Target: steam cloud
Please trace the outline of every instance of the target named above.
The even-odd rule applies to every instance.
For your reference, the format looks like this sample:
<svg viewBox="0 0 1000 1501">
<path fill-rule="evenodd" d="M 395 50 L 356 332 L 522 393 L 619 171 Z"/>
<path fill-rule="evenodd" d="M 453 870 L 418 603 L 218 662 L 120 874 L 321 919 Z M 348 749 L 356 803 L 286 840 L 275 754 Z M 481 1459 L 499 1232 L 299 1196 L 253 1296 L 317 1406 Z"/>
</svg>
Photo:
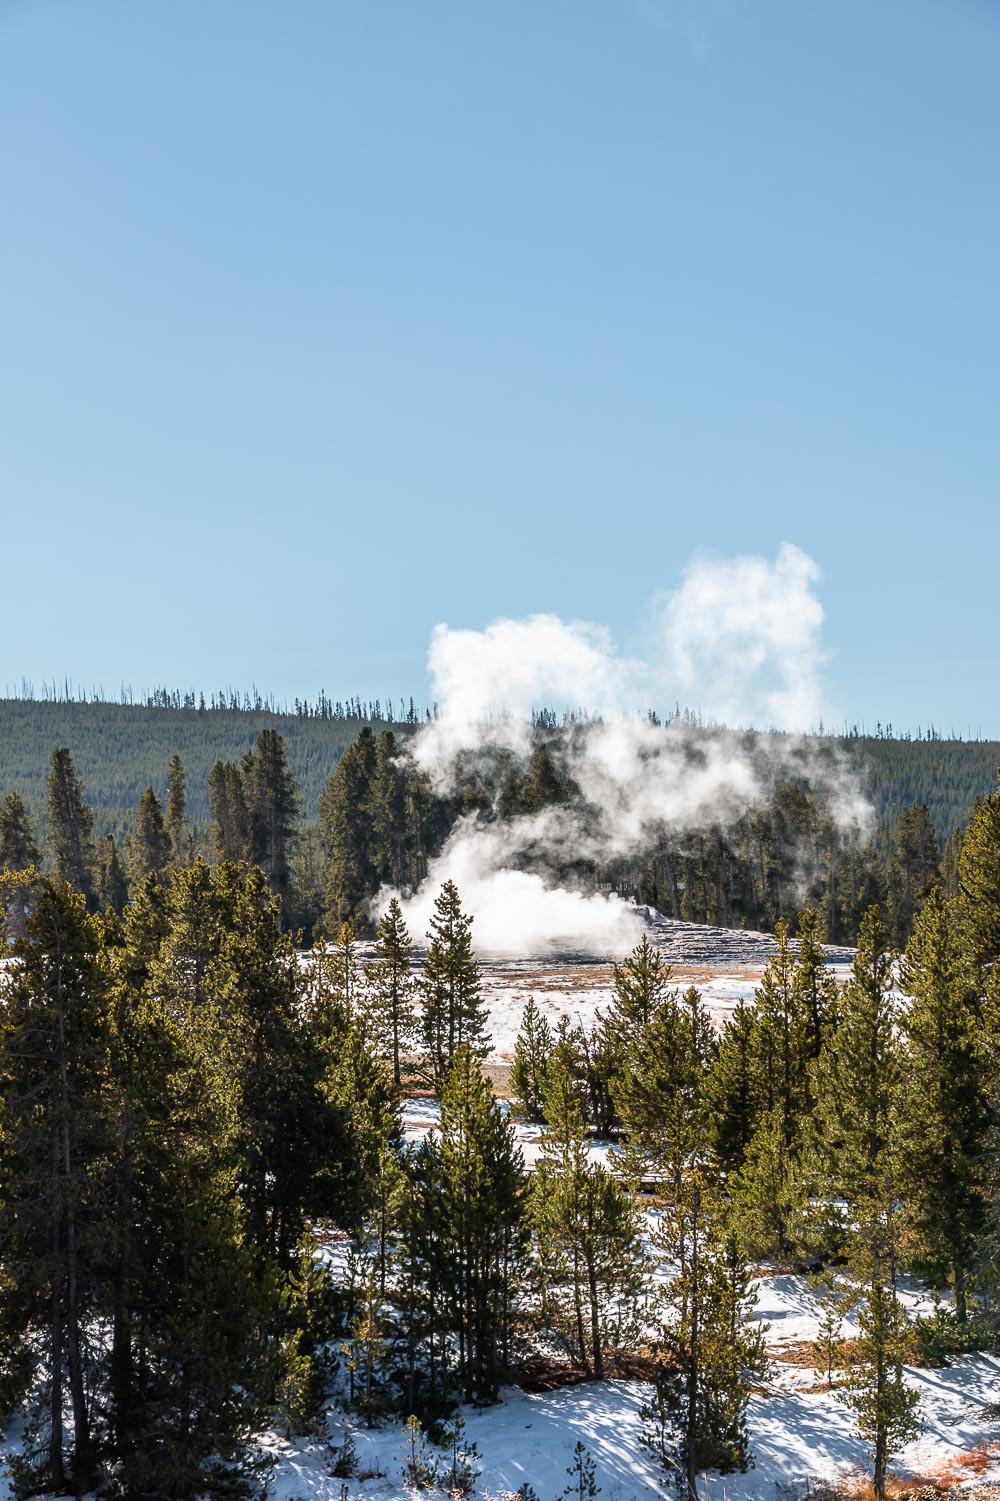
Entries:
<svg viewBox="0 0 1000 1501">
<path fill-rule="evenodd" d="M 805 553 L 786 543 L 773 563 L 753 556 L 721 561 L 696 560 L 686 571 L 679 591 L 654 601 L 647 661 L 618 656 L 604 628 L 551 615 L 498 620 L 479 631 L 435 627 L 428 656 L 438 716 L 418 731 L 406 751 L 442 796 L 455 789 L 458 770 L 478 760 L 493 766 L 501 752 L 523 761 L 533 749 L 532 709 L 586 705 L 590 719 L 564 732 L 557 751 L 563 770 L 578 784 L 587 812 L 557 806 L 502 822 L 459 818 L 421 888 L 402 902 L 412 933 L 425 933 L 440 884 L 452 878 L 475 919 L 475 943 L 484 954 L 531 956 L 557 949 L 621 956 L 639 939 L 644 921 L 635 906 L 613 895 L 572 889 L 562 873 L 575 860 L 602 861 L 631 854 L 659 830 L 679 834 L 715 823 L 727 825 L 762 801 L 781 761 L 795 757 L 800 774 L 804 743 L 794 734 L 768 740 L 766 758 L 737 733 L 695 734 L 676 722 L 666 731 L 636 711 L 641 707 L 695 692 L 703 712 L 720 721 L 800 732 L 817 727 L 822 714 L 822 608 L 815 594 L 820 569 Z M 862 822 L 866 810 L 856 790 L 827 765 L 814 771 L 833 795 L 834 815 L 843 823 Z M 373 905 L 380 912 L 391 893 L 383 890 Z"/>
</svg>

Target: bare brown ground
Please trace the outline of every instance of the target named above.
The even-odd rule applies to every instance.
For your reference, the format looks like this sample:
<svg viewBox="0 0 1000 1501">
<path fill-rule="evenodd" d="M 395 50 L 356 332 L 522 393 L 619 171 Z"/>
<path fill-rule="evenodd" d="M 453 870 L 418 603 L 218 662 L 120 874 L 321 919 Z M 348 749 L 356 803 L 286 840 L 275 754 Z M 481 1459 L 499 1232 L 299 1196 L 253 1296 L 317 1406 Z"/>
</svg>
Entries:
<svg viewBox="0 0 1000 1501">
<path fill-rule="evenodd" d="M 581 966 L 562 965 L 556 968 L 542 968 L 511 973 L 487 971 L 485 978 L 488 988 L 500 988 L 517 992 L 521 990 L 543 993 L 547 991 L 586 991 L 606 989 L 613 983 L 614 966 L 610 963 Z M 679 986 L 738 972 L 740 979 L 757 980 L 763 976 L 763 967 L 735 965 L 684 966 L 674 969 L 672 979 Z"/>
</svg>

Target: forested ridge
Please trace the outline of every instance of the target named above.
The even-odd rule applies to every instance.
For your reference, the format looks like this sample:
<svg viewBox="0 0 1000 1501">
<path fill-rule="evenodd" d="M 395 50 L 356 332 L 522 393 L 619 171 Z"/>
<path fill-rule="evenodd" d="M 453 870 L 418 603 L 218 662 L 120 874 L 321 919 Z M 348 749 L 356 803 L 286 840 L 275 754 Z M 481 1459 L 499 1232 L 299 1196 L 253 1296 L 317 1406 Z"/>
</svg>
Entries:
<svg viewBox="0 0 1000 1501">
<path fill-rule="evenodd" d="M 422 884 L 460 820 L 522 830 L 540 816 L 557 815 L 565 832 L 558 842 L 539 835 L 518 856 L 550 884 L 585 891 L 612 891 L 692 922 L 770 930 L 782 919 L 794 930 L 805 906 L 815 906 L 832 943 L 852 942 L 868 905 L 884 904 L 896 942 L 906 942 L 918 904 L 938 879 L 955 896 L 962 823 L 989 785 L 994 746 L 950 741 L 788 737 L 702 726 L 687 716 L 648 723 L 650 755 L 673 758 L 672 776 L 720 751 L 751 768 L 759 789 L 744 812 L 713 821 L 710 809 L 695 828 L 649 823 L 627 855 L 599 849 L 586 841 L 595 812 L 575 778 L 574 757 L 601 725 L 585 717 L 535 716 L 527 758 L 494 753 L 459 757 L 449 790 L 440 792 L 405 749 L 421 720 L 411 701 L 402 724 L 387 724 L 378 703 L 300 705 L 291 717 L 235 696 L 226 707 L 178 705 L 165 699 L 154 705 L 9 701 L 0 762 L 0 869 L 53 871 L 86 895 L 90 909 L 119 911 L 144 876 L 195 860 L 248 860 L 262 866 L 288 925 L 309 940 L 348 921 L 363 935 L 372 932 L 382 889 L 411 893 Z M 882 812 L 873 822 L 842 817 L 843 794 L 866 786 Z M 63 730 L 70 742 L 51 746 L 47 737 Z"/>
<path fill-rule="evenodd" d="M 408 734 L 428 712 L 404 703 L 320 700 L 286 710 L 265 705 L 256 694 L 212 695 L 200 708 L 195 695 L 162 692 L 151 703 L 0 698 L 0 790 L 17 792 L 37 815 L 44 811 L 49 758 L 56 745 L 69 747 L 97 815 L 98 831 L 122 836 L 140 795 L 148 785 L 165 790 L 170 757 L 179 753 L 189 773 L 189 811 L 196 824 L 208 821 L 207 778 L 216 760 L 238 760 L 265 728 L 282 734 L 307 818 L 314 816 L 321 792 L 345 749 L 364 726 Z M 965 824 L 975 798 L 992 790 L 1000 763 L 1000 742 L 949 738 L 902 738 L 888 733 L 871 735 L 856 731 L 829 739 L 844 748 L 880 820 L 905 805 L 925 804 L 940 841 Z"/>
<path fill-rule="evenodd" d="M 306 808 L 314 814 L 319 794 L 343 753 L 364 724 L 382 726 L 388 721 L 370 717 L 376 705 L 320 703 L 308 714 L 273 710 L 233 696 L 225 708 L 176 705 L 173 701 L 156 705 L 12 699 L 0 700 L 0 789 L 17 792 L 34 811 L 44 812 L 49 759 L 55 746 L 69 747 L 97 817 L 98 831 L 122 836 L 144 788 L 166 789 L 168 761 L 179 753 L 189 773 L 189 812 L 194 823 L 208 821 L 207 779 L 216 760 L 239 760 L 265 728 L 275 729 L 286 740 L 290 763 Z M 405 716 L 397 728 L 406 729 Z"/>
</svg>

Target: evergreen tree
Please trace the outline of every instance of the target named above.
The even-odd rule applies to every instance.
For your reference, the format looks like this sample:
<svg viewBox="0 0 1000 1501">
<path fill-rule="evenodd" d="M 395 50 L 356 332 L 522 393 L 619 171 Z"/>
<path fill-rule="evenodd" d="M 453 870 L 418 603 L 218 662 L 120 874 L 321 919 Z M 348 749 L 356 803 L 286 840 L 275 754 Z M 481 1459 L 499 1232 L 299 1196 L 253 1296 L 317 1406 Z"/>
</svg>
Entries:
<svg viewBox="0 0 1000 1501">
<path fill-rule="evenodd" d="M 574 1361 L 588 1374 L 602 1380 L 606 1373 L 606 1356 L 633 1334 L 631 1323 L 645 1268 L 635 1209 L 627 1192 L 602 1165 L 589 1161 L 579 1091 L 563 1051 L 557 1047 L 547 1069 L 543 1105 L 546 1123 L 542 1156 L 531 1181 L 530 1199 L 543 1318 L 548 1326 L 563 1330 Z"/>
<path fill-rule="evenodd" d="M 357 1146 L 343 1109 L 327 1087 L 320 1038 L 303 1016 L 298 965 L 290 936 L 281 932 L 279 899 L 271 896 L 262 869 L 222 865 L 213 874 L 215 904 L 221 915 L 218 952 L 209 976 L 213 1003 L 225 1026 L 225 1056 L 239 1099 L 239 1120 L 234 1140 L 240 1192 L 246 1208 L 248 1233 L 264 1254 L 286 1269 L 292 1263 L 307 1221 L 317 1217 L 343 1219 L 350 1211 L 358 1180 Z M 181 872 L 175 877 L 176 904 L 184 904 L 198 887 Z"/>
<path fill-rule="evenodd" d="M 395 734 L 386 729 L 379 736 L 371 782 L 372 859 L 378 883 L 399 888 L 405 879 L 405 853 L 407 826 L 407 796 L 406 779 L 399 763 Z"/>
<path fill-rule="evenodd" d="M 241 861 L 250 853 L 251 832 L 250 821 L 240 769 L 233 761 L 215 761 L 209 776 L 207 786 L 211 824 L 211 830 L 215 856 L 219 861 Z"/>
<path fill-rule="evenodd" d="M 944 895 L 949 900 L 956 900 L 960 893 L 959 868 L 964 836 L 961 829 L 956 828 L 952 830 L 945 842 L 941 859 L 941 879 Z"/>
<path fill-rule="evenodd" d="M 645 936 L 624 962 L 614 966 L 614 986 L 611 1004 L 606 1014 L 598 1012 L 593 1035 L 587 1042 L 587 1059 L 592 1119 L 599 1134 L 607 1135 L 620 1123 L 613 1102 L 613 1081 L 621 1074 L 629 1041 L 651 1022 L 656 1012 L 672 991 L 672 969 Z"/>
<path fill-rule="evenodd" d="M 47 819 L 46 836 L 54 877 L 57 882 L 65 881 L 88 898 L 92 898 L 92 872 L 94 857 L 92 814 L 84 799 L 83 785 L 77 776 L 70 752 L 67 748 L 59 748 L 52 752 L 51 769 L 47 785 Z"/>
<path fill-rule="evenodd" d="M 718 1043 L 713 1066 L 705 1082 L 704 1090 L 711 1144 L 715 1156 L 726 1170 L 735 1170 L 741 1164 L 759 1122 L 759 1111 L 755 1089 L 755 1013 L 752 1007 L 741 1000 L 724 1028 Z"/>
<path fill-rule="evenodd" d="M 991 965 L 1000 955 L 1000 790 L 978 803 L 966 829 L 958 869 L 959 889 L 965 921 L 975 960 L 982 965 Z"/>
<path fill-rule="evenodd" d="M 300 809 L 294 778 L 289 768 L 286 743 L 281 735 L 273 729 L 265 729 L 258 735 L 253 752 L 244 759 L 242 782 L 250 836 L 250 856 L 263 869 L 271 890 L 284 903 L 287 898 L 290 877 L 289 848 L 294 837 Z"/>
<path fill-rule="evenodd" d="M 762 1114 L 778 1109 L 785 1148 L 792 1149 L 799 1122 L 806 1112 L 808 1102 L 806 1062 L 814 1046 L 812 1019 L 805 1004 L 805 993 L 799 983 L 787 925 L 780 919 L 774 932 L 778 952 L 769 959 L 755 997 L 754 1020 L 755 1090 L 757 1105 Z"/>
<path fill-rule="evenodd" d="M 647 1023 L 626 1041 L 622 1071 L 612 1082 L 613 1100 L 627 1132 L 627 1146 L 621 1157 L 626 1172 L 638 1183 L 650 1174 L 666 1183 L 668 1193 L 677 1191 L 695 1145 L 703 1139 L 703 1086 L 716 1049 L 712 1027 L 697 990 L 691 986 L 681 998 L 675 990 L 669 990 Z"/>
<path fill-rule="evenodd" d="M 412 945 L 398 899 L 393 897 L 379 922 L 375 947 L 379 962 L 371 967 L 369 976 L 372 994 L 372 1008 L 379 1018 L 379 1030 L 387 1039 L 396 1090 L 401 1086 L 401 1060 L 412 1048 L 416 1040 L 415 998 L 416 990 L 411 967 Z"/>
<path fill-rule="evenodd" d="M 112 1034 L 112 1164 L 105 1193 L 115 1208 L 114 1231 L 103 1244 L 111 1328 L 109 1416 L 116 1475 L 126 1496 L 159 1495 L 186 1498 L 214 1491 L 212 1467 L 223 1453 L 240 1465 L 261 1391 L 260 1351 L 276 1313 L 271 1300 L 272 1283 L 247 1235 L 235 1129 L 241 1107 L 238 1082 L 229 1063 L 218 1011 L 211 1000 L 213 957 L 220 945 L 210 877 L 204 867 L 190 871 L 187 885 L 174 893 L 150 877 L 141 884 L 124 918 L 124 945 L 115 952 L 116 978 Z"/>
<path fill-rule="evenodd" d="M 319 801 L 319 812 L 327 852 L 326 893 L 324 920 L 329 931 L 337 931 L 346 920 L 360 932 L 368 923 L 368 905 L 378 888 L 378 877 L 375 866 L 371 811 L 372 782 L 376 765 L 376 744 L 370 728 L 365 726 L 354 743 L 346 750 Z"/>
<path fill-rule="evenodd" d="M 470 1044 L 463 1040 L 455 1051 L 442 1093 L 440 1131 L 436 1149 L 439 1160 L 441 1233 L 447 1244 L 453 1283 L 449 1289 L 451 1324 L 457 1335 L 458 1374 L 465 1401 L 496 1398 L 502 1371 L 509 1365 L 514 1282 L 521 1257 L 523 1209 L 523 1165 L 512 1129 L 499 1109 Z"/>
<path fill-rule="evenodd" d="M 175 754 L 171 758 L 168 771 L 168 793 L 165 824 L 170 840 L 172 862 L 177 865 L 188 864 L 187 834 L 188 824 L 185 768 L 179 755 Z"/>
<path fill-rule="evenodd" d="M 440 1233 L 444 1220 L 441 1157 L 432 1137 L 406 1153 L 398 1219 L 401 1253 L 396 1283 L 405 1352 L 405 1407 L 436 1414 L 447 1391 L 448 1364 L 453 1345 L 447 1310 L 452 1280 L 451 1237 Z"/>
<path fill-rule="evenodd" d="M 510 1075 L 510 1089 L 516 1108 L 530 1120 L 537 1123 L 542 1120 L 544 1083 L 546 1071 L 552 1051 L 552 1035 L 548 1022 L 537 1006 L 533 997 L 529 995 L 523 1011 L 521 1025 L 515 1043 L 514 1057 Z"/>
<path fill-rule="evenodd" d="M 962 937 L 957 910 L 936 891 L 930 895 L 917 918 L 905 955 L 901 983 L 911 1002 L 900 1019 L 904 1042 L 900 1064 L 900 1153 L 903 1193 L 923 1257 L 952 1276 L 957 1318 L 964 1323 L 967 1311 L 966 1287 L 985 1220 L 984 1173 L 993 1118 L 990 1077 L 982 1042 L 983 1014 L 975 973 Z"/>
<path fill-rule="evenodd" d="M 326 1087 L 330 1097 L 340 1109 L 348 1126 L 352 1169 L 350 1181 L 355 1184 L 350 1225 L 359 1235 L 365 1230 L 367 1239 L 377 1236 L 380 1284 L 384 1286 L 392 1196 L 396 1185 L 393 1157 L 401 1136 L 398 1115 L 399 1097 L 386 1062 L 374 1051 L 362 1016 L 322 1036 L 322 1046 L 327 1060 Z"/>
<path fill-rule="evenodd" d="M 904 946 L 912 931 L 914 918 L 922 903 L 939 879 L 939 855 L 937 839 L 926 804 L 901 808 L 896 838 L 896 846 L 890 881 L 895 938 L 897 945 Z"/>
<path fill-rule="evenodd" d="M 877 1190 L 887 1167 L 893 1132 L 893 1106 L 898 1091 L 899 1057 L 895 1034 L 897 1008 L 893 995 L 894 955 L 880 908 L 872 907 L 862 921 L 852 975 L 839 996 L 839 1023 L 822 1048 L 816 1071 L 816 1116 L 821 1152 L 825 1160 L 825 1190 L 856 1204 Z"/>
<path fill-rule="evenodd" d="M 312 949 L 307 986 L 308 1004 L 315 1021 L 323 1034 L 331 1039 L 341 1039 L 351 1027 L 368 1041 L 372 1039 L 365 979 L 357 951 L 358 945 L 351 925 L 344 922 L 334 944 L 320 942 Z"/>
<path fill-rule="evenodd" d="M 96 852 L 95 889 L 98 906 L 102 911 L 121 915 L 128 898 L 128 884 L 113 835 L 107 834 L 98 839 Z"/>
<path fill-rule="evenodd" d="M 570 1485 L 566 1487 L 560 1495 L 557 1501 L 593 1501 L 600 1493 L 602 1489 L 596 1482 L 596 1465 L 591 1455 L 582 1442 L 578 1440 L 575 1444 L 572 1463 L 566 1467 L 566 1473 L 570 1478 Z"/>
<path fill-rule="evenodd" d="M 23 800 L 15 793 L 5 795 L 0 808 L 0 872 L 24 874 L 26 878 L 8 884 L 5 902 L 7 936 L 12 939 L 25 937 L 33 881 L 26 873 L 32 872 L 40 865 L 41 855 L 35 838 L 33 824 Z"/>
<path fill-rule="evenodd" d="M 440 1091 L 459 1047 L 467 1043 L 476 1059 L 488 1057 L 490 1041 L 486 1033 L 487 1017 L 481 994 L 481 971 L 472 949 L 471 934 L 472 917 L 462 911 L 460 895 L 453 881 L 447 881 L 436 899 L 428 935 L 429 942 L 422 968 L 420 995 L 422 1006 L 421 1028 L 428 1073 L 435 1089 Z"/>
<path fill-rule="evenodd" d="M 895 1199 L 891 1191 L 880 1198 L 872 1194 L 858 1213 L 851 1234 L 849 1259 L 855 1282 L 865 1290 L 858 1314 L 860 1334 L 856 1345 L 854 1370 L 843 1397 L 855 1412 L 859 1434 L 866 1444 L 873 1467 L 874 1501 L 884 1501 L 889 1460 L 894 1452 L 920 1433 L 918 1417 L 919 1394 L 907 1388 L 901 1372 L 909 1338 L 909 1325 L 896 1293 L 896 1261 L 899 1237 Z"/>
<path fill-rule="evenodd" d="M 860 1334 L 856 1347 L 858 1360 L 846 1399 L 855 1411 L 859 1434 L 866 1445 L 873 1467 L 873 1492 L 875 1501 L 885 1501 L 888 1464 L 893 1453 L 919 1434 L 920 1426 L 916 1413 L 920 1394 L 906 1387 L 902 1373 L 902 1363 L 907 1337 L 907 1320 L 893 1289 L 875 1280 L 868 1288 L 865 1301 L 858 1314 Z"/>
<path fill-rule="evenodd" d="M 286 908 L 287 923 L 292 931 L 301 932 L 305 946 L 311 945 L 317 937 L 322 913 L 326 863 L 321 828 L 315 821 L 301 827 L 292 846 L 289 858 L 289 893 Z"/>
<path fill-rule="evenodd" d="M 41 856 L 35 837 L 33 823 L 23 800 L 17 794 L 11 793 L 5 796 L 0 806 L 0 869 L 7 871 L 23 871 L 40 864 Z"/>
<path fill-rule="evenodd" d="M 688 1174 L 675 1204 L 666 1211 L 656 1248 L 678 1268 L 665 1290 L 667 1316 L 661 1339 L 661 1355 L 651 1400 L 643 1409 L 646 1443 L 671 1477 L 679 1496 L 697 1501 L 697 1472 L 702 1469 L 745 1470 L 752 1463 L 746 1422 L 750 1382 L 763 1371 L 763 1331 L 749 1327 L 748 1321 L 754 1300 L 749 1291 L 745 1262 L 737 1242 L 727 1230 L 720 1201 L 700 1168 Z"/>
<path fill-rule="evenodd" d="M 800 916 L 798 930 L 798 944 L 793 982 L 798 1003 L 804 1014 L 805 1037 L 802 1041 L 802 1055 L 807 1065 L 813 1065 L 818 1058 L 827 1033 L 836 1021 L 837 988 L 836 979 L 823 957 L 820 918 L 815 907 L 807 907 Z M 807 1066 L 803 1069 L 805 1109 L 810 1111 L 813 1105 L 811 1069 Z"/>
<path fill-rule="evenodd" d="M 521 796 L 521 805 L 524 812 L 531 814 L 536 813 L 547 807 L 567 802 L 569 790 L 558 773 L 550 744 L 542 743 L 533 750 L 524 775 Z"/>
<path fill-rule="evenodd" d="M 136 883 L 149 874 L 161 875 L 169 864 L 172 852 L 171 838 L 164 823 L 162 809 L 153 789 L 150 785 L 140 798 L 137 809 L 134 833 L 127 843 L 127 861 L 131 880 Z"/>
<path fill-rule="evenodd" d="M 27 926 L 27 937 L 15 946 L 16 964 L 5 995 L 5 1021 L 0 1036 L 0 1093 L 4 1150 L 0 1162 L 0 1243 L 4 1245 L 3 1326 L 37 1341 L 45 1391 L 38 1417 L 42 1432 L 40 1452 L 27 1458 L 34 1488 L 62 1491 L 70 1484 L 78 1496 L 91 1488 L 96 1474 L 96 1442 L 91 1423 L 97 1382 L 87 1334 L 102 1305 L 99 1251 L 102 1235 L 100 1179 L 108 1145 L 104 1095 L 108 1072 L 108 978 L 98 922 L 87 915 L 84 898 L 64 884 L 44 880 Z M 73 1418 L 68 1432 L 64 1412 L 67 1400 Z"/>
<path fill-rule="evenodd" d="M 759 1257 L 772 1256 L 785 1259 L 791 1250 L 794 1236 L 793 1221 L 803 1197 L 803 1188 L 798 1173 L 795 1152 L 786 1140 L 783 1116 L 779 1105 L 775 1105 L 763 1117 L 748 1146 L 740 1169 L 732 1178 L 733 1209 L 749 1254 Z"/>
<path fill-rule="evenodd" d="M 623 963 L 614 965 L 614 993 L 607 1020 L 610 1028 L 627 1038 L 651 1022 L 660 1006 L 664 1003 L 671 991 L 673 974 L 660 952 L 650 944 L 645 936 Z"/>
</svg>

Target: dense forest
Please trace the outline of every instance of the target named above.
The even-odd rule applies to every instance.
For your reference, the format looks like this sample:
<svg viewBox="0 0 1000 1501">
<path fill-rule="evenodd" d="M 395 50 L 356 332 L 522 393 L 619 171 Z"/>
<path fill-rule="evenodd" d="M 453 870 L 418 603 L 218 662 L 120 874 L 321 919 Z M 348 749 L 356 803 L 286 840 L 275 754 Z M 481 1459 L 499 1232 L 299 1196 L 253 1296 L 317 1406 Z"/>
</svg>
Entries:
<svg viewBox="0 0 1000 1501">
<path fill-rule="evenodd" d="M 92 910 L 86 810 L 68 751 L 54 755 L 48 786 L 53 875 L 9 868 L 2 878 L 10 922 L 20 931 L 0 982 L 0 1406 L 28 1414 L 24 1441 L 10 1458 L 16 1491 L 165 1499 L 259 1494 L 267 1478 L 253 1436 L 269 1425 L 287 1434 L 320 1434 L 333 1396 L 362 1423 L 406 1419 L 405 1483 L 465 1495 L 477 1475 L 457 1404 L 486 1403 L 544 1347 L 585 1380 L 640 1370 L 648 1382 L 644 1439 L 678 1496 L 697 1501 L 699 1470 L 743 1470 L 753 1461 L 747 1403 L 763 1371 L 762 1333 L 752 1322 L 751 1261 L 811 1266 L 828 1308 L 821 1360 L 869 1450 L 876 1500 L 883 1498 L 892 1455 L 917 1430 L 917 1401 L 902 1366 L 998 1346 L 1000 1211 L 1000 792 L 980 802 L 965 833 L 951 900 L 936 886 L 916 901 L 902 956 L 878 904 L 862 914 L 852 975 L 839 990 L 821 956 L 819 914 L 802 911 L 794 950 L 785 923 L 757 993 L 717 1035 L 694 988 L 680 994 L 659 954 L 645 941 L 616 968 L 613 1002 L 589 1033 L 566 1021 L 554 1030 L 527 1004 L 512 1075 L 516 1109 L 541 1125 L 541 1160 L 530 1175 L 480 1065 L 489 1052 L 489 1023 L 469 915 L 452 883 L 441 888 L 420 964 L 395 901 L 380 920 L 373 960 L 362 965 L 349 924 L 302 960 L 281 921 L 281 830 L 293 794 L 278 735 L 263 734 L 237 777 L 259 862 L 186 860 L 177 762 L 166 820 L 147 797 L 135 836 L 160 863 L 131 876 L 129 905 Z M 440 1099 L 439 1126 L 419 1145 L 402 1140 L 400 1096 L 421 1084 Z M 952 1300 L 927 1318 L 908 1320 L 898 1294 L 903 1269 L 929 1276 Z M 592 1460 L 580 1442 L 567 1495 L 594 1496 Z M 335 1233 L 347 1238 L 348 1259 L 333 1276 L 320 1251 Z M 357 1464 L 348 1442 L 329 1453 L 330 1475 L 351 1477 Z M 613 1164 L 588 1153 L 595 1133 L 619 1144 Z M 860 1334 L 846 1343 L 838 1332 L 852 1307 Z M 652 1235 L 641 1230 L 650 1194 L 657 1210 Z M 527 1478 L 518 1501 L 538 1501 Z"/>
<path fill-rule="evenodd" d="M 55 693 L 49 699 L 0 698 L 0 789 L 18 793 L 37 817 L 43 816 L 49 757 L 55 746 L 69 746 L 96 815 L 98 832 L 123 837 L 144 788 L 165 791 L 169 759 L 179 753 L 189 773 L 189 814 L 196 825 L 208 822 L 207 778 L 216 760 L 239 760 L 265 728 L 282 734 L 307 821 L 315 815 L 320 796 L 342 753 L 366 724 L 377 733 L 387 727 L 404 738 L 432 711 L 404 702 L 317 699 L 316 703 L 297 702 L 288 709 L 268 704 L 255 693 L 220 692 L 209 696 L 159 690 L 141 702 L 73 699 Z M 889 730 L 870 734 L 855 728 L 845 735 L 819 737 L 843 748 L 879 819 L 892 818 L 902 806 L 925 804 L 940 842 L 955 828 L 964 826 L 975 798 L 991 792 L 1000 766 L 1000 742 L 943 738 L 933 730 L 918 738 L 894 736 Z M 559 728 L 555 715 L 539 715 L 543 729 Z"/>
<path fill-rule="evenodd" d="M 461 817 L 502 825 L 556 809 L 584 832 L 594 815 L 573 778 L 571 751 L 591 731 L 587 721 L 539 713 L 533 727 L 533 751 L 520 763 L 503 754 L 458 762 L 450 791 L 439 794 L 405 751 L 423 718 L 413 705 L 399 705 L 402 722 L 386 722 L 380 703 L 318 701 L 284 715 L 247 696 L 199 704 L 164 693 L 150 705 L 11 699 L 0 705 L 0 870 L 34 866 L 75 882 L 93 910 L 121 911 L 132 889 L 148 874 L 202 860 L 247 860 L 260 864 L 281 904 L 284 922 L 308 941 L 349 921 L 360 935 L 372 933 L 381 889 L 411 891 L 420 885 Z M 718 741 L 758 766 L 766 795 L 739 818 L 694 829 L 651 828 L 625 857 L 563 842 L 557 851 L 541 840 L 521 854 L 553 884 L 618 893 L 688 921 L 771 930 L 781 918 L 795 930 L 803 908 L 816 907 L 830 942 L 853 942 L 866 908 L 878 900 L 888 912 L 894 941 L 906 942 L 918 904 L 937 880 L 954 896 L 962 828 L 976 802 L 994 783 L 1000 747 L 991 743 L 853 736 L 792 742 L 772 734 L 733 734 L 680 716 L 655 728 L 665 742 L 681 733 L 690 760 Z M 865 828 L 847 827 L 836 815 L 837 787 L 855 778 L 873 800 L 876 820 Z"/>
</svg>

